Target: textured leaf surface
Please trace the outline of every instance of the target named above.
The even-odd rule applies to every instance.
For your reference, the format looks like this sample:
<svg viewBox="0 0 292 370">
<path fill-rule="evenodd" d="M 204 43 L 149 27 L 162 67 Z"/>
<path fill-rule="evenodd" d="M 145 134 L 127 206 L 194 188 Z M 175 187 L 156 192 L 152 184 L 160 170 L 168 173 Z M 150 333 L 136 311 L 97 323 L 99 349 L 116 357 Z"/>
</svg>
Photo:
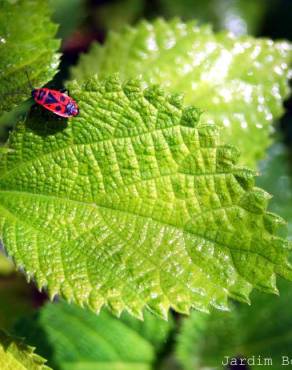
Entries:
<svg viewBox="0 0 292 370">
<path fill-rule="evenodd" d="M 45 360 L 33 352 L 33 348 L 28 346 L 23 343 L 18 339 L 13 338 L 7 335 L 0 330 L 0 366 L 1 370 L 50 370 L 45 364 L 44 366 Z"/>
<path fill-rule="evenodd" d="M 145 313 L 144 322 L 123 314 L 119 320 L 104 310 L 98 315 L 74 305 L 70 305 L 61 302 L 56 304 L 47 304 L 34 319 L 24 319 L 17 324 L 16 331 L 19 335 L 28 335 L 27 341 L 33 345 L 38 345 L 38 352 L 47 357 L 51 367 L 66 370 L 150 370 L 156 358 L 156 354 L 165 343 L 171 326 L 170 324 L 149 313 Z M 42 333 L 43 343 L 40 343 L 39 333 Z"/>
<path fill-rule="evenodd" d="M 236 167 L 237 151 L 233 148 L 220 144 L 215 126 L 202 122 L 197 108 L 183 108 L 181 97 L 167 95 L 158 87 L 142 89 L 138 82 L 131 81 L 122 86 L 117 77 L 101 81 L 90 79 L 81 86 L 73 82 L 69 91 L 79 104 L 81 114 L 67 123 L 35 114 L 16 128 L 9 141 L 9 153 L 2 154 L 0 182 L 0 235 L 8 252 L 29 276 L 35 276 L 39 286 L 47 286 L 50 294 L 60 293 L 80 304 L 86 303 L 96 311 L 105 303 L 115 312 L 125 309 L 138 316 L 145 305 L 165 316 L 170 306 L 181 312 L 188 312 L 190 306 L 206 311 L 211 304 L 225 310 L 228 296 L 247 301 L 252 286 L 275 293 L 276 274 L 291 277 L 291 267 L 286 260 L 288 249 L 286 241 L 276 236 L 275 231 L 282 220 L 276 216 L 264 211 L 269 197 L 263 190 L 253 187 L 253 175 L 250 171 Z"/>
<path fill-rule="evenodd" d="M 31 96 L 31 89 L 28 84 L 26 70 L 34 87 L 40 87 L 49 81 L 56 73 L 59 62 L 59 56 L 56 52 L 59 47 L 59 41 L 54 38 L 58 27 L 50 21 L 50 11 L 47 0 L 20 0 L 12 2 L 1 0 L 0 3 L 0 104 L 0 113 L 4 110 L 11 110 L 12 107 Z"/>
<path fill-rule="evenodd" d="M 140 76 L 149 83 L 160 83 L 174 91 L 183 93 L 187 103 L 191 103 L 207 111 L 205 119 L 214 122 L 223 128 L 222 133 L 225 142 L 237 145 L 242 154 L 241 162 L 246 165 L 255 166 L 256 160 L 262 157 L 268 144 L 272 120 L 283 114 L 282 102 L 288 93 L 288 65 L 292 60 L 291 45 L 286 42 L 276 42 L 244 36 L 237 38 L 229 34 L 222 33 L 214 34 L 209 26 L 199 27 L 192 23 L 185 24 L 178 21 L 167 22 L 159 20 L 152 24 L 143 22 L 135 28 L 126 27 L 119 33 L 111 33 L 103 47 L 96 43 L 87 55 L 82 56 L 78 66 L 73 69 L 73 77 L 80 79 L 85 76 L 91 76 L 95 71 L 101 77 L 117 71 L 124 78 Z"/>
<path fill-rule="evenodd" d="M 291 308 L 292 297 L 291 282 L 281 281 L 279 285 L 280 296 L 269 296 L 258 292 L 252 296 L 252 306 L 242 305 L 234 306 L 232 312 L 214 312 L 208 315 L 194 311 L 183 323 L 176 350 L 178 359 L 184 370 L 194 370 L 210 368 L 215 369 L 222 369 L 222 361 L 226 362 L 226 357 L 233 358 L 255 358 L 255 363 L 250 369 L 259 369 L 268 368 L 272 370 L 279 370 L 282 366 L 282 356 L 291 356 L 291 331 L 292 323 Z M 264 363 L 266 358 L 272 358 L 272 366 Z M 260 357 L 261 364 L 257 363 Z"/>
<path fill-rule="evenodd" d="M 177 357 L 185 370 L 194 370 L 208 367 L 222 369 L 221 362 L 227 356 L 232 357 L 236 356 L 262 358 L 272 358 L 274 366 L 265 366 L 272 370 L 281 368 L 282 362 L 281 356 L 291 356 L 292 298 L 292 286 L 290 282 L 280 281 L 279 287 L 280 295 L 273 297 L 257 293 L 253 295 L 251 307 L 234 305 L 232 312 L 228 313 L 212 312 L 210 316 L 194 312 L 183 323 L 181 332 L 178 338 L 177 351 Z M 292 189 L 291 176 L 288 165 L 288 157 L 284 147 L 278 143 L 269 149 L 268 156 L 260 165 L 261 176 L 257 180 L 257 184 L 274 194 L 268 207 L 288 220 L 288 233 L 290 240 L 292 236 L 292 216 L 291 212 L 292 206 Z M 263 366 L 251 366 L 252 369 L 263 369 Z"/>
</svg>

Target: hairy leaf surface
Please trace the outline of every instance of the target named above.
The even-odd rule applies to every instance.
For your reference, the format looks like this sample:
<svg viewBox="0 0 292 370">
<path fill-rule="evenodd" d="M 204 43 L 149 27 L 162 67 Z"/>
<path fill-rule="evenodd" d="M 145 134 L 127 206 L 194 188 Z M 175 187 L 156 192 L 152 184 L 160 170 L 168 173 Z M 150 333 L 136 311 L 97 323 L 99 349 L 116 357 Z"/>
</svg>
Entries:
<svg viewBox="0 0 292 370">
<path fill-rule="evenodd" d="M 269 195 L 260 189 L 254 187 L 253 172 L 235 166 L 238 155 L 236 150 L 219 142 L 217 128 L 201 120 L 199 111 L 192 107 L 183 108 L 181 96 L 167 95 L 157 85 L 143 90 L 139 82 L 130 81 L 122 86 L 116 76 L 99 82 L 95 77 L 80 85 L 74 82 L 69 89 L 80 106 L 80 115 L 66 122 L 36 114 L 20 124 L 10 137 L 8 153 L 2 155 L 0 174 L 0 235 L 9 254 L 13 256 L 18 266 L 22 266 L 29 276 L 34 276 L 39 285 L 47 287 L 51 295 L 62 293 L 64 297 L 97 310 L 105 304 L 118 313 L 125 309 L 138 316 L 145 305 L 165 316 L 169 307 L 181 312 L 187 312 L 191 306 L 206 311 L 210 305 L 226 310 L 228 296 L 247 302 L 252 287 L 275 293 L 276 273 L 291 278 L 291 268 L 286 259 L 289 251 L 287 242 L 276 235 L 275 231 L 282 222 L 280 218 L 265 211 Z"/>
<path fill-rule="evenodd" d="M 241 163 L 255 167 L 257 160 L 262 157 L 269 143 L 269 136 L 273 119 L 277 118 L 283 113 L 282 102 L 288 93 L 288 65 L 292 60 L 291 45 L 286 42 L 276 42 L 266 39 L 260 39 L 244 36 L 238 38 L 226 33 L 213 33 L 209 26 L 198 27 L 194 22 L 185 23 L 175 20 L 168 23 L 162 20 L 158 20 L 152 23 L 141 22 L 136 28 L 126 27 L 118 33 L 110 33 L 104 47 L 96 43 L 88 54 L 82 56 L 78 66 L 73 69 L 73 76 L 79 79 L 97 72 L 101 77 L 118 71 L 124 79 L 140 75 L 149 83 L 161 83 L 173 91 L 185 94 L 186 102 L 194 104 L 207 112 L 205 119 L 221 126 L 224 141 L 238 146 L 242 154 Z"/>
<path fill-rule="evenodd" d="M 194 312 L 183 322 L 182 329 L 178 337 L 176 351 L 177 357 L 185 370 L 194 370 L 202 368 L 221 368 L 221 362 L 227 359 L 223 356 L 236 357 L 240 356 L 250 358 L 255 355 L 255 365 L 251 366 L 252 369 L 263 369 L 264 359 L 272 359 L 273 365 L 264 364 L 271 370 L 281 368 L 282 362 L 282 357 L 291 354 L 292 298 L 292 287 L 290 282 L 281 281 L 279 285 L 280 296 L 273 297 L 257 293 L 253 295 L 251 307 L 234 305 L 232 312 L 226 313 L 212 312 L 210 316 Z M 268 207 L 288 220 L 288 233 L 290 240 L 292 236 L 292 190 L 291 175 L 288 169 L 287 153 L 282 145 L 278 143 L 269 149 L 267 158 L 261 163 L 260 168 L 262 175 L 257 180 L 257 184 L 273 193 L 273 198 Z M 262 365 L 257 364 L 258 355 L 261 359 Z"/>
<path fill-rule="evenodd" d="M 124 313 L 119 320 L 104 310 L 98 315 L 74 305 L 69 305 L 63 302 L 55 304 L 48 304 L 41 309 L 37 317 L 23 319 L 16 326 L 17 335 L 28 335 L 27 341 L 32 345 L 38 345 L 38 352 L 47 358 L 52 367 L 62 370 L 150 370 L 156 358 L 156 354 L 166 342 L 171 324 L 160 319 L 149 313 L 145 313 L 144 321 L 138 320 Z M 43 340 L 40 344 L 39 333 L 43 332 Z"/>
<path fill-rule="evenodd" d="M 42 0 L 20 0 L 12 2 L 1 0 L 0 3 L 0 98 L 0 113 L 4 110 L 10 110 L 22 101 L 30 97 L 31 89 L 28 83 L 26 74 L 27 72 L 34 87 L 40 87 L 52 79 L 57 70 L 59 62 L 59 54 L 55 52 L 58 50 L 60 42 L 54 38 L 58 27 L 50 21 L 50 10 L 48 1 Z"/>
<path fill-rule="evenodd" d="M 49 368 L 44 365 L 45 361 L 42 357 L 39 356 L 34 353 L 34 348 L 28 346 L 18 339 L 8 336 L 4 332 L 0 330 L 0 366 L 1 370 L 49 370 Z"/>
</svg>

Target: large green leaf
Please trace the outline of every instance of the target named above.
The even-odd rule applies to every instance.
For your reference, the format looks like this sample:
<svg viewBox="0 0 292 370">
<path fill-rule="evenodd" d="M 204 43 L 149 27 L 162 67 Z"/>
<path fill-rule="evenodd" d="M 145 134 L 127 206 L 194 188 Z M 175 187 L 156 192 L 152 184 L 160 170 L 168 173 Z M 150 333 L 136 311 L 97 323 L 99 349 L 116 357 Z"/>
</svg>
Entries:
<svg viewBox="0 0 292 370">
<path fill-rule="evenodd" d="M 0 330 L 0 366 L 1 370 L 49 370 L 49 368 L 44 365 L 45 361 L 44 359 L 34 353 L 34 348 L 28 346 L 18 339 L 9 336 Z"/>
<path fill-rule="evenodd" d="M 59 54 L 56 52 L 59 47 L 59 41 L 54 38 L 58 27 L 50 21 L 50 10 L 48 2 L 44 0 L 25 0 L 9 1 L 1 0 L 0 3 L 0 104 L 0 113 L 4 110 L 9 110 L 20 102 L 30 97 L 31 88 L 29 86 L 26 73 L 28 73 L 32 84 L 36 87 L 40 87 L 49 81 L 53 77 L 57 70 L 59 62 Z"/>
<path fill-rule="evenodd" d="M 272 370 L 281 368 L 283 355 L 291 358 L 292 328 L 292 284 L 281 280 L 279 286 L 280 296 L 272 297 L 258 293 L 254 295 L 252 306 L 234 305 L 232 312 L 226 313 L 213 312 L 210 316 L 194 312 L 190 315 L 190 319 L 186 319 L 182 326 L 182 330 L 178 338 L 177 356 L 185 370 L 194 370 L 208 367 L 222 369 L 221 362 L 227 359 L 223 356 L 249 358 L 251 364 L 253 355 L 256 363 L 250 369 L 264 369 L 263 365 L 258 364 L 259 355 L 263 364 L 265 358 L 272 358 L 273 366 L 265 366 Z M 262 162 L 260 167 L 262 175 L 257 182 L 267 190 L 272 191 L 274 196 L 270 203 L 270 208 L 288 220 L 289 237 L 292 238 L 292 190 L 291 176 L 289 168 L 288 156 L 283 146 L 279 143 L 270 148 L 266 161 Z"/>
<path fill-rule="evenodd" d="M 176 20 L 168 23 L 162 20 L 157 20 L 153 24 L 142 22 L 135 28 L 126 27 L 118 33 L 110 33 L 104 47 L 96 43 L 88 54 L 82 56 L 78 65 L 73 70 L 73 76 L 78 79 L 98 73 L 101 77 L 118 71 L 124 79 L 140 75 L 149 83 L 160 83 L 174 91 L 184 93 L 187 104 L 191 103 L 207 111 L 205 120 L 217 123 L 222 129 L 222 134 L 225 142 L 237 145 L 242 154 L 241 162 L 246 165 L 255 166 L 257 160 L 262 157 L 268 145 L 272 121 L 283 113 L 282 102 L 288 93 L 288 65 L 292 60 L 291 45 L 286 42 L 275 42 L 265 39 L 256 39 L 246 36 L 238 38 L 226 33 L 214 34 L 209 26 L 199 27 L 194 23 L 182 23 Z"/>
<path fill-rule="evenodd" d="M 119 320 L 104 310 L 98 315 L 76 306 L 61 302 L 56 304 L 48 304 L 40 311 L 38 316 L 21 320 L 16 327 L 17 335 L 26 335 L 28 343 L 32 345 L 37 345 L 39 353 L 46 357 L 53 368 L 65 370 L 150 370 L 156 359 L 156 354 L 166 341 L 171 325 L 149 313 L 145 313 L 144 322 L 123 314 Z M 42 333 L 42 338 L 40 341 L 40 333 Z"/>
<path fill-rule="evenodd" d="M 2 154 L 0 182 L 0 235 L 8 252 L 29 276 L 34 276 L 40 287 L 46 286 L 51 296 L 61 292 L 64 297 L 97 310 L 106 303 L 115 313 L 125 309 L 138 316 L 145 305 L 165 316 L 170 306 L 181 312 L 187 312 L 191 306 L 206 311 L 210 305 L 226 310 L 228 296 L 247 302 L 252 286 L 270 292 L 276 292 L 276 273 L 291 278 L 291 268 L 286 259 L 289 251 L 287 242 L 276 235 L 275 231 L 282 222 L 280 218 L 265 211 L 269 195 L 260 189 L 254 187 L 253 172 L 235 166 L 238 155 L 236 150 L 219 142 L 217 128 L 201 120 L 199 111 L 191 107 L 183 108 L 181 96 L 165 94 L 157 85 L 144 90 L 138 82 L 130 81 L 122 86 L 116 76 L 102 81 L 93 78 L 80 85 L 73 83 L 69 90 L 80 106 L 80 115 L 66 123 L 53 117 L 45 118 L 44 113 L 32 115 L 26 122 L 20 124 L 10 137 L 7 153 Z"/>
</svg>

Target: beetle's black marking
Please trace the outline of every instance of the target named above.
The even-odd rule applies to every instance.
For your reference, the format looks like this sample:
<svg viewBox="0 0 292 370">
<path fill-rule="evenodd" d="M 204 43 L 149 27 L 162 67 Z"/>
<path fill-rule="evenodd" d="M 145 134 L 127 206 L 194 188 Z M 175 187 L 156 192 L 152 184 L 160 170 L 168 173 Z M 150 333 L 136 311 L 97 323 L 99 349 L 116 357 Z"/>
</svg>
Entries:
<svg viewBox="0 0 292 370">
<path fill-rule="evenodd" d="M 64 102 L 66 100 L 64 96 L 60 96 L 61 103 L 62 102 Z"/>
<path fill-rule="evenodd" d="M 45 104 L 49 104 L 58 103 L 58 100 L 49 92 L 44 103 Z"/>
<path fill-rule="evenodd" d="M 61 106 L 56 106 L 55 109 L 56 111 L 60 111 L 62 109 Z"/>
</svg>

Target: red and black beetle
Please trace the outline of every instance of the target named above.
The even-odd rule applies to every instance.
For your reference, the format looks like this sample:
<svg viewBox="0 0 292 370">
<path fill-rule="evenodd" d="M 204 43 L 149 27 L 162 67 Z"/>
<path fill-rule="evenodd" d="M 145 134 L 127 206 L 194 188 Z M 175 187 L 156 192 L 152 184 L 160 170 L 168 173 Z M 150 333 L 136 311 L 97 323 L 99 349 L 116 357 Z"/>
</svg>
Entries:
<svg viewBox="0 0 292 370">
<path fill-rule="evenodd" d="M 64 92 L 47 88 L 41 88 L 37 89 L 32 89 L 32 96 L 35 102 L 39 104 L 48 110 L 51 111 L 57 115 L 63 117 L 70 117 L 78 115 L 79 111 L 77 103 L 69 96 Z"/>
</svg>

